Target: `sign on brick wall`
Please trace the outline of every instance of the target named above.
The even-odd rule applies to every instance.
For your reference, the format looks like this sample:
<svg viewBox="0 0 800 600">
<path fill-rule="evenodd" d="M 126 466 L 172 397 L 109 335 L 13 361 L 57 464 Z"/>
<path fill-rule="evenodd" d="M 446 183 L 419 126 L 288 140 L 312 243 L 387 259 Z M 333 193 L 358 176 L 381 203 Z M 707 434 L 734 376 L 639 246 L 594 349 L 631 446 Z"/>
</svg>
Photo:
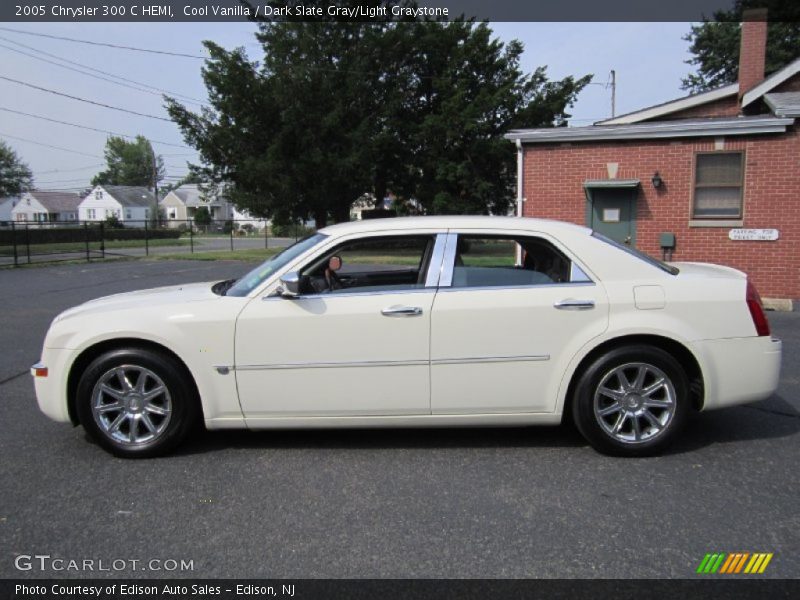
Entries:
<svg viewBox="0 0 800 600">
<path fill-rule="evenodd" d="M 776 229 L 731 229 L 729 232 L 729 239 L 737 241 L 774 241 L 779 239 L 779 231 Z"/>
</svg>

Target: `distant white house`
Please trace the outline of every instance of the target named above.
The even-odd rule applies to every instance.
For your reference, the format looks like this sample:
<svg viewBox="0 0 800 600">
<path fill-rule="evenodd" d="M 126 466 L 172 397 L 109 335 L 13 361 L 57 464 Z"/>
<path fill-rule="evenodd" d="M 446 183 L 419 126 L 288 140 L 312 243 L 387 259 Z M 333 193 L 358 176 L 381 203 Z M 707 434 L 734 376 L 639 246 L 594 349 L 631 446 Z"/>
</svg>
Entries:
<svg viewBox="0 0 800 600">
<path fill-rule="evenodd" d="M 198 208 L 204 207 L 208 209 L 211 219 L 215 221 L 226 221 L 234 218 L 234 210 L 232 205 L 223 198 L 214 196 L 204 190 L 198 184 L 184 184 L 166 194 L 160 203 L 164 211 L 168 227 L 177 227 L 182 223 L 187 224 L 193 220 Z"/>
<path fill-rule="evenodd" d="M 143 227 L 151 217 L 155 202 L 155 197 L 152 191 L 142 186 L 129 186 L 97 185 L 84 197 L 79 206 L 79 216 L 81 221 L 104 221 L 110 217 L 115 217 L 123 224 L 128 227 Z"/>
<path fill-rule="evenodd" d="M 235 220 L 240 226 L 250 223 L 254 229 L 261 231 L 269 224 L 268 220 L 251 216 L 247 210 L 239 210 L 223 196 L 214 196 L 196 184 L 184 184 L 164 196 L 160 203 L 164 211 L 168 227 L 177 227 L 182 223 L 187 224 L 194 219 L 197 209 L 201 207 L 207 207 L 213 221 L 222 221 Z"/>
<path fill-rule="evenodd" d="M 13 219 L 12 214 L 12 210 L 21 198 L 18 196 L 11 196 L 9 197 L 0 198 L 0 224 L 8 223 Z"/>
<path fill-rule="evenodd" d="M 262 231 L 271 224 L 271 220 L 252 216 L 246 209 L 240 210 L 233 205 L 233 219 L 241 226 L 250 223 L 256 231 Z"/>
<path fill-rule="evenodd" d="M 12 221 L 34 223 L 40 226 L 46 224 L 78 222 L 80 196 L 72 193 L 49 191 L 31 191 L 21 195 L 9 213 Z"/>
</svg>

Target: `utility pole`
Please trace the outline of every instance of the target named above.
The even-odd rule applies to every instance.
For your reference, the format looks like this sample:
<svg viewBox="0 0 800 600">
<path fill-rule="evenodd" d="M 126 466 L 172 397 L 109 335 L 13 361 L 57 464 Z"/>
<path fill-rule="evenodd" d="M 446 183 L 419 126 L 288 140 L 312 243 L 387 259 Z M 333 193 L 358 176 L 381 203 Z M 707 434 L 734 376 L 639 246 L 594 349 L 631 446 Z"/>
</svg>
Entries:
<svg viewBox="0 0 800 600">
<path fill-rule="evenodd" d="M 157 184 L 158 172 L 156 156 L 152 145 L 150 143 L 152 160 L 152 179 L 154 199 L 154 211 L 152 219 L 154 225 L 158 225 L 159 208 L 159 204 Z"/>
<path fill-rule="evenodd" d="M 611 117 L 613 118 L 615 117 L 616 95 L 616 72 L 612 69 L 610 72 L 611 101 Z"/>
</svg>

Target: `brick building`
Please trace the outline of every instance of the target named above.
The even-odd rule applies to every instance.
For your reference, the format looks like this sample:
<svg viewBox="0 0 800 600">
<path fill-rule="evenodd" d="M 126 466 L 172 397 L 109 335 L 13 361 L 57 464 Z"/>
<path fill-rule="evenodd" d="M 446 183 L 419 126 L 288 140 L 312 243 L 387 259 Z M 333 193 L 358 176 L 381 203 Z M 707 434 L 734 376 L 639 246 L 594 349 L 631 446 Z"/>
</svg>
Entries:
<svg viewBox="0 0 800 600">
<path fill-rule="evenodd" d="M 800 299 L 800 126 L 794 122 L 800 115 L 800 58 L 765 79 L 764 72 L 767 25 L 763 20 L 746 20 L 742 25 L 739 82 L 583 127 L 515 130 L 505 136 L 516 143 L 518 160 L 518 214 L 572 221 L 583 224 L 653 255 L 676 261 L 700 261 L 730 265 L 748 273 L 764 297 Z"/>
</svg>

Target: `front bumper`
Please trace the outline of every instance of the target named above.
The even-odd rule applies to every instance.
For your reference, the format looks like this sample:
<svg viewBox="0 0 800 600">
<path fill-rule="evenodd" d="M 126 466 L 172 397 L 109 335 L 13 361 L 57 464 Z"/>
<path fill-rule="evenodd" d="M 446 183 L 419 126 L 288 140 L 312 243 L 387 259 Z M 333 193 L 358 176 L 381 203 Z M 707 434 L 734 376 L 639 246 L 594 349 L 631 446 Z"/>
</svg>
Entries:
<svg viewBox="0 0 800 600">
<path fill-rule="evenodd" d="M 49 418 L 59 422 L 71 422 L 69 414 L 67 398 L 67 380 L 70 363 L 71 350 L 62 349 L 44 349 L 41 360 L 31 367 L 37 401 L 40 410 Z"/>
</svg>

